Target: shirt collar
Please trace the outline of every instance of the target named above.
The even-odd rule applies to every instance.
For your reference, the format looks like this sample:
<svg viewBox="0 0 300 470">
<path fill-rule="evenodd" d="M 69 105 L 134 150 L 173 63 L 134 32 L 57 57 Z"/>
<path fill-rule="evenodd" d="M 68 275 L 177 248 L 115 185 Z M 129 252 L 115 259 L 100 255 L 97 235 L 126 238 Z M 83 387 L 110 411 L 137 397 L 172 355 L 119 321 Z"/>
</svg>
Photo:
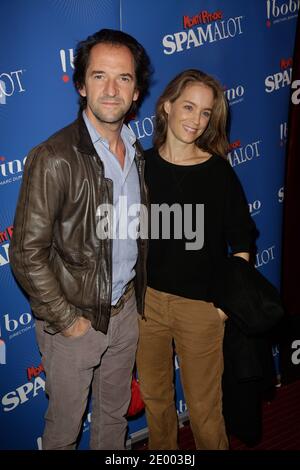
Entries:
<svg viewBox="0 0 300 470">
<path fill-rule="evenodd" d="M 82 114 L 85 123 L 89 132 L 93 144 L 97 143 L 99 141 L 103 143 L 108 149 L 109 147 L 108 141 L 99 134 L 99 133 L 95 128 L 87 116 L 85 111 L 84 110 Z M 136 142 L 136 137 L 134 133 L 129 127 L 124 124 L 123 125 L 121 131 L 121 136 L 124 142 L 129 144 L 132 145 Z"/>
</svg>

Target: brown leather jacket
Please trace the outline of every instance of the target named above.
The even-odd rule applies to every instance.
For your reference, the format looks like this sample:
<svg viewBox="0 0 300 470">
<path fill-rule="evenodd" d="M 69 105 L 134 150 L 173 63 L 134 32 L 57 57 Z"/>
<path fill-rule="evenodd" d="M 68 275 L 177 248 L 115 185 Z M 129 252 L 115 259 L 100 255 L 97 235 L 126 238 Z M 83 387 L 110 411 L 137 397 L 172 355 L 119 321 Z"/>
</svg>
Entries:
<svg viewBox="0 0 300 470">
<path fill-rule="evenodd" d="M 94 328 L 103 332 L 107 332 L 110 317 L 112 274 L 112 243 L 110 239 L 100 240 L 96 234 L 96 211 L 100 203 L 113 204 L 113 192 L 112 181 L 105 178 L 103 165 L 95 150 L 82 117 L 79 117 L 75 122 L 55 134 L 31 151 L 27 159 L 15 217 L 13 238 L 10 248 L 10 261 L 16 277 L 29 296 L 32 309 L 37 317 L 46 321 L 46 330 L 54 334 L 68 327 L 81 315 L 90 319 Z M 146 279 L 146 262 L 147 240 L 138 239 L 138 260 L 136 266 L 135 286 L 138 312 L 143 314 Z M 135 160 L 139 174 L 142 204 L 147 204 L 144 177 L 144 160 L 140 146 L 137 142 Z"/>
</svg>

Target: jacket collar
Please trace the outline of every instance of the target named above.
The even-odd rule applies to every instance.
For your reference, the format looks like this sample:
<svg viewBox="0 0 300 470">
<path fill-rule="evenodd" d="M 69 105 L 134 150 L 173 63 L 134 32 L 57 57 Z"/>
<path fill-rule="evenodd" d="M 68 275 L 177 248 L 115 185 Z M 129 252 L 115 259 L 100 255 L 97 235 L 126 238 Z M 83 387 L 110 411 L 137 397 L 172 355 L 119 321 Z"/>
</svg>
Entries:
<svg viewBox="0 0 300 470">
<path fill-rule="evenodd" d="M 77 120 L 79 135 L 78 150 L 82 153 L 83 153 L 91 155 L 97 155 L 97 153 L 95 149 L 87 128 L 83 119 L 81 111 L 80 111 L 78 115 L 78 119 Z"/>
<path fill-rule="evenodd" d="M 82 153 L 93 155 L 98 155 L 95 149 L 86 125 L 82 116 L 81 110 L 78 115 L 77 123 L 78 125 L 79 135 L 78 150 Z M 144 160 L 143 153 L 143 149 L 140 143 L 136 140 L 134 144 L 135 150 L 135 158 L 138 160 Z"/>
</svg>

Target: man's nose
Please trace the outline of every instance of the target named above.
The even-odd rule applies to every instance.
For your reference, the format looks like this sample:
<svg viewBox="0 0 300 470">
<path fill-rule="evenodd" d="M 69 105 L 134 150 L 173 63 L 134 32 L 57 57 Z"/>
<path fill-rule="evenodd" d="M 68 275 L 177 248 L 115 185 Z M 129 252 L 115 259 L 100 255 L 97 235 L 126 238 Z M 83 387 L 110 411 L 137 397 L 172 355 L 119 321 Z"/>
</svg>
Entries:
<svg viewBox="0 0 300 470">
<path fill-rule="evenodd" d="M 116 96 L 118 93 L 118 88 L 116 83 L 115 80 L 111 79 L 106 80 L 105 93 L 108 96 Z"/>
</svg>

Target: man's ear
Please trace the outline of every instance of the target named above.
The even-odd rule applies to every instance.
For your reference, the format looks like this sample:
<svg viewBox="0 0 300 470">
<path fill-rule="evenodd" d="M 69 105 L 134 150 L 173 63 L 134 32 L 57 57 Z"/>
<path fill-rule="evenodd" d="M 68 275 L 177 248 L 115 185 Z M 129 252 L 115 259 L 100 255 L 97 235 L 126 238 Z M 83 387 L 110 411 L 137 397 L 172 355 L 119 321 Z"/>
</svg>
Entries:
<svg viewBox="0 0 300 470">
<path fill-rule="evenodd" d="M 133 97 L 133 102 L 137 101 L 139 97 L 139 90 L 136 89 L 134 92 Z"/>
<path fill-rule="evenodd" d="M 78 86 L 77 90 L 78 88 L 78 92 L 82 97 L 86 97 L 86 88 L 84 84 L 83 86 L 79 88 Z"/>
</svg>

